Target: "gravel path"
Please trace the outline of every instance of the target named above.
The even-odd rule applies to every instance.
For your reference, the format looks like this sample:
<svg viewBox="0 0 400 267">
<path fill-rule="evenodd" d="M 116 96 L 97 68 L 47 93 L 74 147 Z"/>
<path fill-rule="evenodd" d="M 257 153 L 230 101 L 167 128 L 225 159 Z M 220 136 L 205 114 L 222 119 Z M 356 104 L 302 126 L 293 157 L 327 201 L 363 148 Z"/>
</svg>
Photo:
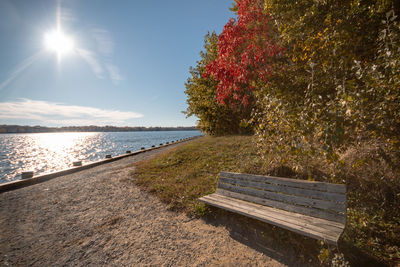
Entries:
<svg viewBox="0 0 400 267">
<path fill-rule="evenodd" d="M 147 265 L 184 266 L 207 266 L 211 265 L 228 266 L 246 265 L 261 266 L 281 266 L 283 261 L 274 253 L 276 260 L 267 256 L 265 251 L 261 251 L 234 239 L 225 225 L 207 223 L 203 220 L 188 218 L 185 214 L 168 211 L 166 205 L 160 202 L 157 198 L 142 191 L 132 183 L 130 173 L 134 172 L 134 167 L 126 167 L 135 162 L 148 158 L 170 148 L 166 147 L 134 156 L 69 175 L 64 176 L 39 184 L 0 194 L 0 266 L 24 266 L 28 265 L 39 266 L 98 266 L 102 265 L 113 266 L 140 266 Z"/>
</svg>

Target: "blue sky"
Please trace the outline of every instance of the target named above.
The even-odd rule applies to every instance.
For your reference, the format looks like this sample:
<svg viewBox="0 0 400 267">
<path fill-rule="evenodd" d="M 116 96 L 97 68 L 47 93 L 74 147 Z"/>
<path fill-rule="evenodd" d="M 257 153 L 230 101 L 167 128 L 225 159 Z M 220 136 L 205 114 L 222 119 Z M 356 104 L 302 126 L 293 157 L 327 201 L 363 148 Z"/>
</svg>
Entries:
<svg viewBox="0 0 400 267">
<path fill-rule="evenodd" d="M 204 35 L 209 31 L 221 32 L 224 25 L 233 14 L 229 9 L 232 5 L 233 0 L 171 0 L 167 1 L 155 0 L 121 0 L 117 1 L 101 0 L 70 0 L 66 1 L 44 0 L 0 0 L 0 124 L 42 125 L 51 126 L 80 125 L 155 126 L 195 126 L 196 117 L 187 119 L 182 113 L 186 108 L 185 82 L 189 75 L 189 67 L 194 66 L 203 47 Z M 74 44 L 70 51 L 58 57 L 57 53 L 45 46 L 46 37 L 57 29 L 58 24 L 62 32 Z"/>
</svg>

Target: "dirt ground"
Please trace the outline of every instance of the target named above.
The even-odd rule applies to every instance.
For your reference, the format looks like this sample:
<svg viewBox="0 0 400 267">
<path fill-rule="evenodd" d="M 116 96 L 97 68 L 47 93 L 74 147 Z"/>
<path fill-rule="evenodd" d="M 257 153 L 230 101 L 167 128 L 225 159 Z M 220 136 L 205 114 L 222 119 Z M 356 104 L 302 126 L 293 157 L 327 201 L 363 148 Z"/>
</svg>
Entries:
<svg viewBox="0 0 400 267">
<path fill-rule="evenodd" d="M 184 214 L 171 211 L 154 196 L 142 191 L 130 181 L 133 167 L 126 167 L 135 162 L 150 157 L 169 148 L 167 147 L 134 156 L 69 175 L 64 176 L 39 184 L 0 194 L 0 266 L 98 266 L 102 265 L 113 266 L 147 266 L 151 265 L 176 266 L 274 266 L 297 265 L 285 251 L 274 251 L 262 245 L 256 245 L 256 237 L 232 230 L 232 222 L 227 218 L 222 222 L 191 218 Z"/>
</svg>

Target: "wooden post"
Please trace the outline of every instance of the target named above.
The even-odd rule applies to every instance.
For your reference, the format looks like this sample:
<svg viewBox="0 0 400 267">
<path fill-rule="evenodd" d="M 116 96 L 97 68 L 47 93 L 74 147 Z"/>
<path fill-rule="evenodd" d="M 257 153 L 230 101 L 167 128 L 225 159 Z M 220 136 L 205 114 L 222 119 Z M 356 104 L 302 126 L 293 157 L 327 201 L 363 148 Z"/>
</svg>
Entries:
<svg viewBox="0 0 400 267">
<path fill-rule="evenodd" d="M 21 174 L 21 178 L 24 179 L 32 178 L 34 173 L 33 171 L 23 171 Z"/>
<path fill-rule="evenodd" d="M 82 161 L 74 161 L 73 164 L 73 166 L 82 166 Z"/>
</svg>

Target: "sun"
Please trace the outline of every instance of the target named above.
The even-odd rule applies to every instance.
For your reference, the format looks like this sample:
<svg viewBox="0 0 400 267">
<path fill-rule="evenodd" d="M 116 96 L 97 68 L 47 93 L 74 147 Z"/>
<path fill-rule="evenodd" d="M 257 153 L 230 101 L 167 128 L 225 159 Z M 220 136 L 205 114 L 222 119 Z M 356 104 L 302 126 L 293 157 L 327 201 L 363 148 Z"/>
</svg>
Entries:
<svg viewBox="0 0 400 267">
<path fill-rule="evenodd" d="M 46 33 L 44 39 L 44 43 L 47 49 L 56 53 L 58 57 L 60 57 L 65 54 L 69 53 L 73 51 L 74 45 L 74 40 L 69 36 L 58 30 L 57 30 L 50 32 Z"/>
</svg>

